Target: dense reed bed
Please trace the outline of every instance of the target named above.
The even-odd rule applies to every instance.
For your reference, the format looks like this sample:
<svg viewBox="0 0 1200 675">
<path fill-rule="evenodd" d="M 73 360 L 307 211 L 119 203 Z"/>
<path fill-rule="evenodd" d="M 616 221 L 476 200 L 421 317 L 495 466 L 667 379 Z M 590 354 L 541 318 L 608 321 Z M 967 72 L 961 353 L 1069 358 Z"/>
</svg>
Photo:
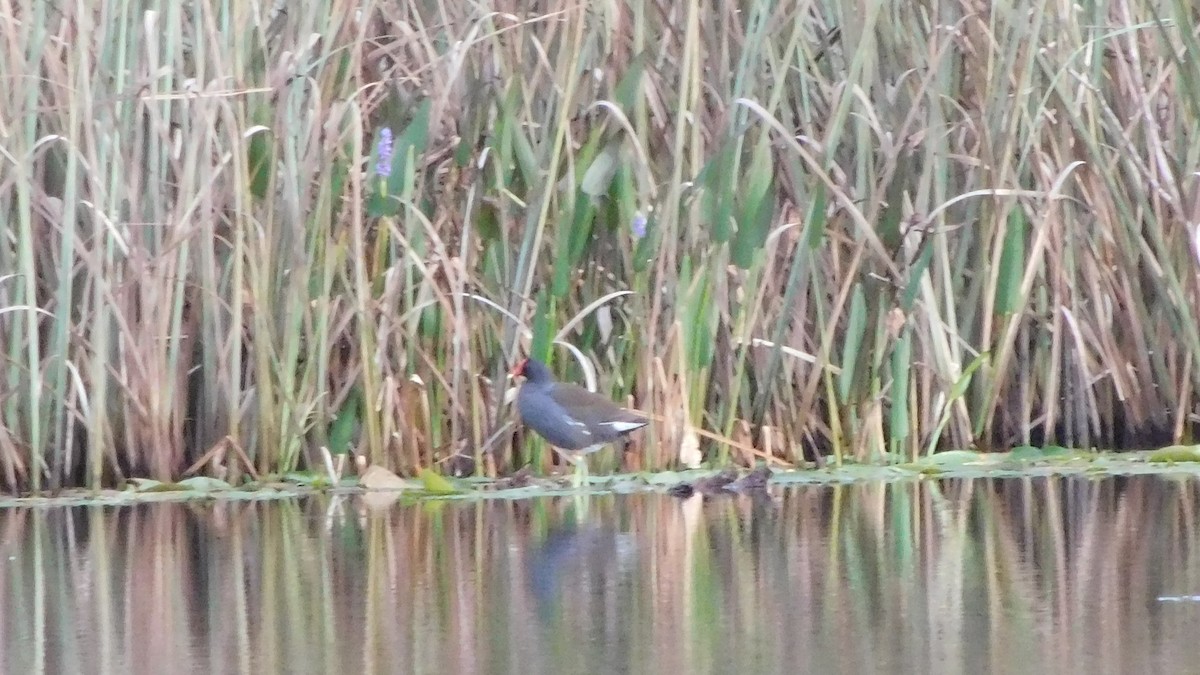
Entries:
<svg viewBox="0 0 1200 675">
<path fill-rule="evenodd" d="M 657 421 L 623 462 L 628 467 L 771 459 L 911 457 L 945 447 L 1048 443 L 1109 446 L 1188 437 L 1196 402 L 1197 210 L 1200 104 L 1200 10 L 1185 1 L 1119 0 L 1080 6 L 1041 2 L 653 1 L 460 3 L 331 0 L 290 5 L 216 2 L 46 3 L 0 2 L 0 486 L 26 488 L 111 482 L 129 474 L 172 477 L 190 471 L 247 476 L 320 466 L 324 448 L 405 472 L 428 466 L 499 473 L 552 456 L 512 433 L 504 372 L 520 351 L 552 359 L 556 369 L 652 413 Z"/>
</svg>

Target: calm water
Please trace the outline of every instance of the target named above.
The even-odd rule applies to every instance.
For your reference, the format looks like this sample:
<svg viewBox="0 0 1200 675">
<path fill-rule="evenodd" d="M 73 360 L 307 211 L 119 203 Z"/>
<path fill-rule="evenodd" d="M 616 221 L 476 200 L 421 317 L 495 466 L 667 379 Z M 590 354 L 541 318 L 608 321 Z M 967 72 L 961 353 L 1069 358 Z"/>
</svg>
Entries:
<svg viewBox="0 0 1200 675">
<path fill-rule="evenodd" d="M 802 672 L 817 673 L 1185 673 L 1200 670 L 1200 483 L 1156 477 L 1098 480 L 1044 478 L 776 488 L 757 496 L 679 499 L 658 495 L 367 505 L 360 497 L 274 502 L 0 510 L 0 665 L 5 673 L 654 673 Z"/>
</svg>

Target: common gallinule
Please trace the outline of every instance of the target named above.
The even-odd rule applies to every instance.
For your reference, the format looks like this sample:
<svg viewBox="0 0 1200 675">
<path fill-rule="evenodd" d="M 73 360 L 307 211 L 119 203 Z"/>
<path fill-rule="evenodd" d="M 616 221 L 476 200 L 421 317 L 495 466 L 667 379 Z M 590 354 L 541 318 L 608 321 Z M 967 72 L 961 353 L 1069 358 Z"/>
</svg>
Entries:
<svg viewBox="0 0 1200 675">
<path fill-rule="evenodd" d="M 601 448 L 648 424 L 648 420 L 640 414 L 620 407 L 610 400 L 574 384 L 557 382 L 546 365 L 538 360 L 527 358 L 519 362 L 510 373 L 515 376 L 524 376 L 526 381 L 518 393 L 517 405 L 521 421 L 532 429 L 575 466 L 575 486 L 582 483 L 582 474 L 586 469 L 585 455 Z"/>
</svg>

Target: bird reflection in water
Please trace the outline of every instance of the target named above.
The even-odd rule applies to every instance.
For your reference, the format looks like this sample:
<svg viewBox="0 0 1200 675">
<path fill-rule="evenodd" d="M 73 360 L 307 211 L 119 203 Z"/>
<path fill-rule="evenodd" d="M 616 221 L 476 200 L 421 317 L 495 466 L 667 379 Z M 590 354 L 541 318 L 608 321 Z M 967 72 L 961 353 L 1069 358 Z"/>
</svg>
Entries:
<svg viewBox="0 0 1200 675">
<path fill-rule="evenodd" d="M 597 581 L 602 585 L 618 583 L 632 570 L 637 551 L 636 542 L 632 534 L 619 532 L 606 524 L 581 522 L 569 512 L 561 522 L 550 527 L 542 541 L 531 549 L 528 570 L 529 585 L 537 604 L 539 616 L 545 621 L 556 618 L 558 607 L 563 604 L 562 592 L 568 582 L 578 588 L 594 587 Z"/>
</svg>

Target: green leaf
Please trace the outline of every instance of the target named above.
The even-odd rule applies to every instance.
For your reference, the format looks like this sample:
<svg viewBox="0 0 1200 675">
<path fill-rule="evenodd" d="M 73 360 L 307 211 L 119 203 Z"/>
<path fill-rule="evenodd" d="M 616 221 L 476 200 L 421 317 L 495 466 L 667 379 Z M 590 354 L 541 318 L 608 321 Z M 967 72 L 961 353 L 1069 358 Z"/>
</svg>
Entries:
<svg viewBox="0 0 1200 675">
<path fill-rule="evenodd" d="M 397 193 L 405 193 L 405 188 L 411 189 L 411 186 L 404 183 L 415 173 L 415 165 L 425 154 L 428 143 L 431 99 L 425 98 L 417 107 L 409 124 L 396 139 L 392 171 L 390 177 L 390 188 Z"/>
<path fill-rule="evenodd" d="M 714 242 L 721 243 L 728 241 L 732 233 L 734 198 L 734 182 L 733 173 L 736 167 L 735 154 L 740 138 L 732 137 L 726 140 L 704 167 L 697 178 L 697 184 L 703 186 L 704 213 L 710 214 L 711 237 Z"/>
<path fill-rule="evenodd" d="M 342 198 L 349 172 L 346 162 L 335 160 L 330 171 L 330 175 L 328 191 L 328 198 L 330 203 L 334 205 L 333 210 L 335 214 L 340 212 L 343 202 Z"/>
<path fill-rule="evenodd" d="M 594 198 L 599 198 L 608 194 L 612 180 L 619 166 L 620 152 L 620 140 L 610 140 L 595 157 L 584 174 L 580 186 L 583 193 Z"/>
<path fill-rule="evenodd" d="M 738 218 L 738 226 L 732 247 L 732 263 L 743 269 L 747 269 L 753 265 L 757 256 L 763 249 L 775 211 L 776 199 L 773 177 L 774 168 L 769 144 L 764 137 L 756 146 L 748 175 L 748 182 Z"/>
<path fill-rule="evenodd" d="M 362 398 L 362 392 L 361 385 L 355 385 L 338 411 L 329 434 L 329 450 L 331 454 L 338 455 L 348 453 L 360 428 L 360 421 Z"/>
<path fill-rule="evenodd" d="M 891 356 L 891 368 L 892 382 L 889 438 L 893 440 L 893 447 L 898 447 L 909 437 L 909 422 L 908 395 L 909 374 L 911 363 L 911 348 L 912 338 L 910 329 L 905 328 L 900 338 L 896 341 L 894 350 Z"/>
<path fill-rule="evenodd" d="M 682 299 L 683 311 L 680 316 L 685 361 L 691 372 L 695 373 L 708 366 L 712 358 L 715 309 L 711 294 L 712 284 L 710 275 L 704 271 L 693 272 L 691 257 L 684 256 L 680 268 L 679 281 L 688 284 Z"/>
<path fill-rule="evenodd" d="M 556 230 L 554 275 L 551 287 L 551 294 L 557 298 L 566 297 L 573 289 L 573 275 L 578 266 L 592 233 L 592 225 L 596 212 L 594 204 L 587 200 L 576 200 L 573 207 L 564 204 L 564 210 L 559 214 L 558 221 L 560 225 Z M 568 223 L 565 227 L 561 223 Z"/>
<path fill-rule="evenodd" d="M 366 212 L 368 216 L 373 218 L 386 217 L 392 217 L 398 215 L 400 208 L 400 203 L 394 196 L 390 196 L 387 192 L 388 191 L 378 188 L 373 189 L 367 199 L 366 208 Z M 373 184 L 382 185 L 386 183 L 380 179 L 372 181 Z"/>
<path fill-rule="evenodd" d="M 902 215 L 902 209 L 905 187 L 909 180 L 903 171 L 897 175 L 894 175 L 886 189 L 886 206 L 876 227 L 876 231 L 883 245 L 894 250 L 900 246 L 902 239 L 900 224 Z M 909 157 L 903 156 L 901 167 L 907 165 L 911 168 L 912 163 Z"/>
<path fill-rule="evenodd" d="M 500 241 L 503 233 L 495 206 L 486 203 L 481 204 L 474 225 L 477 233 L 485 246 Z"/>
<path fill-rule="evenodd" d="M 1148 456 L 1147 461 L 1151 463 L 1170 463 L 1193 462 L 1200 462 L 1200 446 L 1192 445 L 1175 445 L 1162 448 L 1153 452 Z"/>
<path fill-rule="evenodd" d="M 420 469 L 419 475 L 425 490 L 434 494 L 454 494 L 460 492 L 449 480 L 437 473 L 427 468 Z"/>
<path fill-rule="evenodd" d="M 951 404 L 964 395 L 969 387 L 973 373 L 990 358 L 990 352 L 983 352 L 978 355 L 968 366 L 951 388 L 947 402 L 947 410 Z"/>
<path fill-rule="evenodd" d="M 827 225 L 827 205 L 828 198 L 825 185 L 820 183 L 812 193 L 812 200 L 807 217 L 809 225 L 806 243 L 810 249 L 816 249 L 820 247 L 824 237 Z"/>
<path fill-rule="evenodd" d="M 861 283 L 856 283 L 851 298 L 851 303 L 846 332 L 844 338 L 840 372 L 838 378 L 838 393 L 843 402 L 848 402 L 858 365 L 858 360 L 861 346 L 866 334 L 866 308 L 865 295 Z"/>
<path fill-rule="evenodd" d="M 251 194 L 260 199 L 265 199 L 270 192 L 271 176 L 273 165 L 273 150 L 267 133 L 259 131 L 251 136 L 247 151 L 248 157 L 248 168 Z"/>
<path fill-rule="evenodd" d="M 1010 314 L 1017 310 L 1020 302 L 1020 290 L 1026 264 L 1027 220 L 1021 205 L 1015 205 L 1009 213 L 1000 260 L 997 287 L 996 309 L 1001 313 Z"/>
<path fill-rule="evenodd" d="M 634 107 L 636 103 L 641 97 L 641 83 L 647 60 L 648 55 L 645 51 L 636 55 L 628 64 L 626 71 L 614 89 L 613 100 L 628 114 Z"/>
<path fill-rule="evenodd" d="M 950 420 L 953 404 L 964 395 L 969 387 L 973 373 L 990 358 L 990 352 L 982 352 L 971 362 L 951 388 L 940 412 L 940 417 L 930 438 L 927 448 L 927 453 L 933 453 L 940 439 L 942 432 Z"/>
<path fill-rule="evenodd" d="M 532 330 L 533 336 L 529 355 L 542 361 L 548 362 L 551 341 L 554 333 L 552 329 L 553 301 L 543 292 L 538 295 L 536 312 L 534 316 Z"/>
<path fill-rule="evenodd" d="M 930 238 L 922 244 L 919 255 L 907 272 L 907 280 L 901 300 L 900 307 L 906 315 L 911 313 L 917 295 L 921 287 L 921 281 L 932 259 L 933 248 Z"/>
<path fill-rule="evenodd" d="M 525 185 L 534 185 L 541 181 L 541 168 L 532 144 L 526 135 L 522 107 L 525 94 L 522 83 L 513 83 L 509 87 L 496 112 L 496 129 L 497 139 L 496 146 L 499 150 L 499 158 L 494 164 L 505 169 L 511 164 L 516 167 L 516 174 Z"/>
</svg>

